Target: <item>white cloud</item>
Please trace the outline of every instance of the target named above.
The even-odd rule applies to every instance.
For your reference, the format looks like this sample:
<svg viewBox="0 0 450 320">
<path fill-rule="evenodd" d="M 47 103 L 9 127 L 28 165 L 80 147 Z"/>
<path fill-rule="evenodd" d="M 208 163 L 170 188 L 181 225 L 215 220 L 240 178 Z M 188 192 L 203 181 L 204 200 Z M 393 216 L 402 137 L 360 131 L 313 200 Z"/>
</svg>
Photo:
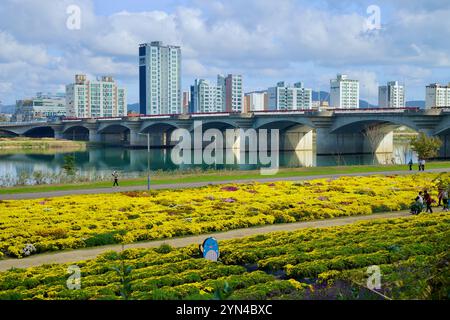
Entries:
<svg viewBox="0 0 450 320">
<path fill-rule="evenodd" d="M 16 61 L 26 61 L 31 64 L 36 65 L 44 65 L 49 63 L 50 59 L 44 47 L 43 46 L 29 45 L 29 46 L 18 43 L 15 38 L 6 32 L 0 30 L 0 63 L 8 63 Z"/>
<path fill-rule="evenodd" d="M 283 0 L 214 1 L 195 0 L 172 11 L 152 10 L 141 12 L 122 11 L 108 16 L 95 15 L 93 2 L 89 0 L 39 0 L 2 0 L 0 10 L 0 83 L 12 83 L 13 92 L 0 92 L 10 100 L 43 86 L 57 88 L 73 79 L 73 74 L 81 72 L 93 75 L 110 74 L 131 85 L 129 89 L 130 102 L 137 100 L 137 52 L 139 43 L 159 40 L 182 47 L 184 87 L 188 86 L 191 79 L 199 77 L 214 78 L 216 73 L 242 72 L 254 88 L 258 83 L 262 90 L 279 80 L 299 79 L 307 85 L 325 87 L 336 73 L 347 71 L 366 86 L 369 98 L 376 96 L 376 83 L 405 77 L 416 87 L 445 78 L 444 70 L 450 66 L 450 5 L 444 1 L 400 0 L 394 4 L 390 1 L 380 0 L 384 29 L 371 34 L 364 33 L 366 3 L 344 0 L 337 5 L 335 1 L 324 0 L 317 4 L 312 5 L 305 1 Z M 81 7 L 82 29 L 73 31 L 66 28 L 67 6 L 74 3 Z M 17 89 L 25 85 L 29 88 Z"/>
</svg>

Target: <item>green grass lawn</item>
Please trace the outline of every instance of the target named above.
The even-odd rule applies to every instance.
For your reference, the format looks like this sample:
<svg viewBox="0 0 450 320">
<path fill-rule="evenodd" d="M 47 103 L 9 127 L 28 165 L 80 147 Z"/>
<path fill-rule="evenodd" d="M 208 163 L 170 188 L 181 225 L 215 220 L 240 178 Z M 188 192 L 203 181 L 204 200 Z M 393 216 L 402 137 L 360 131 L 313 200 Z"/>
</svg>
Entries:
<svg viewBox="0 0 450 320">
<path fill-rule="evenodd" d="M 85 150 L 86 146 L 86 143 L 81 141 L 61 140 L 56 139 L 52 138 L 30 138 L 26 137 L 6 138 L 0 138 L 0 154 L 5 154 L 14 153 L 18 151 L 26 153 L 31 152 L 35 152 L 38 150 L 45 155 L 45 151 L 52 152 L 56 149 L 72 151 Z"/>
<path fill-rule="evenodd" d="M 372 166 L 352 166 L 330 167 L 296 168 L 288 168 L 280 169 L 276 175 L 266 176 L 262 176 L 259 170 L 247 171 L 220 171 L 212 172 L 180 173 L 160 172 L 152 174 L 151 181 L 152 186 L 153 185 L 191 183 L 200 182 L 209 182 L 233 180 L 234 181 L 250 179 L 275 178 L 297 177 L 308 176 L 338 174 L 347 174 L 390 171 L 408 171 L 407 165 L 374 165 Z M 108 188 L 112 186 L 112 182 L 108 181 L 85 183 L 62 185 L 46 185 L 4 188 L 0 189 L 0 194 L 30 193 L 86 189 Z M 146 176 L 137 179 L 119 180 L 120 187 L 137 186 L 147 185 L 147 177 Z M 427 164 L 427 169 L 450 168 L 450 162 L 431 162 Z"/>
</svg>

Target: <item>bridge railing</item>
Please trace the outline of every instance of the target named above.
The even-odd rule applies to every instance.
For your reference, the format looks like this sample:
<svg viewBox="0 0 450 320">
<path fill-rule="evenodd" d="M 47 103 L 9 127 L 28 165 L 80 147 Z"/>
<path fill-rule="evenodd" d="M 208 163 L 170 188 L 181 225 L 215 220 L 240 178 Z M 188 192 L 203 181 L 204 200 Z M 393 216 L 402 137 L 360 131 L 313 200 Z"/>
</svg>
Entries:
<svg viewBox="0 0 450 320">
<path fill-rule="evenodd" d="M 248 113 L 232 112 L 193 113 L 181 114 L 167 114 L 151 115 L 135 114 L 124 117 L 106 117 L 88 118 L 66 117 L 61 119 L 62 122 L 81 121 L 89 120 L 108 121 L 126 120 L 132 118 L 137 118 L 142 120 L 161 119 L 177 119 L 183 116 L 192 118 L 203 117 L 215 117 L 213 116 L 221 117 L 245 115 L 278 115 L 301 114 L 305 114 L 309 115 L 314 114 L 319 114 L 323 111 L 337 114 L 344 113 L 362 113 L 360 114 L 368 113 L 416 113 L 426 111 L 418 107 L 406 107 L 404 108 L 352 108 L 354 109 L 329 108 L 322 110 L 309 109 L 287 110 L 270 110 L 252 111 Z M 449 112 L 450 108 L 438 108 L 444 112 Z"/>
<path fill-rule="evenodd" d="M 362 108 L 344 109 L 327 109 L 335 113 L 363 113 L 361 114 L 368 113 L 415 113 L 423 111 L 423 108 L 422 110 L 418 107 L 407 107 L 403 108 L 368 108 L 360 109 Z"/>
<path fill-rule="evenodd" d="M 48 123 L 48 121 L 30 121 L 26 122 L 0 122 L 0 126 L 22 126 L 38 124 L 44 123 Z"/>
</svg>

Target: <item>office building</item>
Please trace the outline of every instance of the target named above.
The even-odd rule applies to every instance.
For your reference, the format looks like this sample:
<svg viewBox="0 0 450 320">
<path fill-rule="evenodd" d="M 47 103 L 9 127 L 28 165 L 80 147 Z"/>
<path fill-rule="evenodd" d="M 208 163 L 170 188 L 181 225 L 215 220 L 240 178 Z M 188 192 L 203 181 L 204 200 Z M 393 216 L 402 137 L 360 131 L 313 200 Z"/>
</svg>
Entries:
<svg viewBox="0 0 450 320">
<path fill-rule="evenodd" d="M 338 74 L 336 79 L 332 79 L 330 82 L 330 108 L 339 108 L 348 109 L 359 108 L 359 80 L 354 80 L 348 79 L 347 75 Z"/>
<path fill-rule="evenodd" d="M 426 99 L 425 108 L 430 109 L 428 108 L 443 107 L 450 107 L 450 83 L 447 85 L 442 85 L 435 83 L 436 84 L 431 84 L 426 87 Z"/>
<path fill-rule="evenodd" d="M 151 115 L 164 114 L 178 114 L 182 112 L 181 74 L 181 48 L 177 46 L 165 45 L 159 41 L 149 43 L 141 44 L 139 48 L 139 80 L 140 110 L 141 114 Z"/>
<path fill-rule="evenodd" d="M 38 92 L 35 97 L 29 99 L 25 99 L 16 101 L 16 108 L 15 113 L 13 117 L 15 121 L 27 121 L 51 119 L 62 117 L 66 116 L 66 101 L 64 93 L 51 94 L 53 93 L 46 93 Z"/>
<path fill-rule="evenodd" d="M 85 75 L 75 75 L 75 83 L 66 86 L 66 104 L 67 116 L 81 118 L 115 117 L 127 115 L 126 90 L 123 88 L 119 88 L 117 84 L 111 76 L 104 76 L 94 81 L 89 81 Z"/>
<path fill-rule="evenodd" d="M 312 109 L 312 89 L 305 88 L 302 82 L 295 83 L 294 86 L 286 85 L 284 81 L 277 83 L 276 87 L 272 87 L 268 89 L 268 110 L 293 110 L 308 109 Z"/>
<path fill-rule="evenodd" d="M 378 106 L 381 108 L 405 108 L 405 93 L 404 86 L 399 85 L 398 81 L 392 81 L 387 83 L 387 85 L 383 86 L 379 86 L 378 101 Z"/>
</svg>

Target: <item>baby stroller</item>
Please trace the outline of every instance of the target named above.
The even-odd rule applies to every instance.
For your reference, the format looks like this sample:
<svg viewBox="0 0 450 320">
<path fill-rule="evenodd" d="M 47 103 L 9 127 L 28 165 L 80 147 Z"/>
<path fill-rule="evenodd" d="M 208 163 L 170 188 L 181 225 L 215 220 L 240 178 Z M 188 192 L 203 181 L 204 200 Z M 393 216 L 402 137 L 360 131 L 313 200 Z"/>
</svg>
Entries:
<svg viewBox="0 0 450 320">
<path fill-rule="evenodd" d="M 411 206 L 411 214 L 416 215 L 420 214 L 424 209 L 425 208 L 423 204 L 418 201 L 415 201 Z"/>
</svg>

